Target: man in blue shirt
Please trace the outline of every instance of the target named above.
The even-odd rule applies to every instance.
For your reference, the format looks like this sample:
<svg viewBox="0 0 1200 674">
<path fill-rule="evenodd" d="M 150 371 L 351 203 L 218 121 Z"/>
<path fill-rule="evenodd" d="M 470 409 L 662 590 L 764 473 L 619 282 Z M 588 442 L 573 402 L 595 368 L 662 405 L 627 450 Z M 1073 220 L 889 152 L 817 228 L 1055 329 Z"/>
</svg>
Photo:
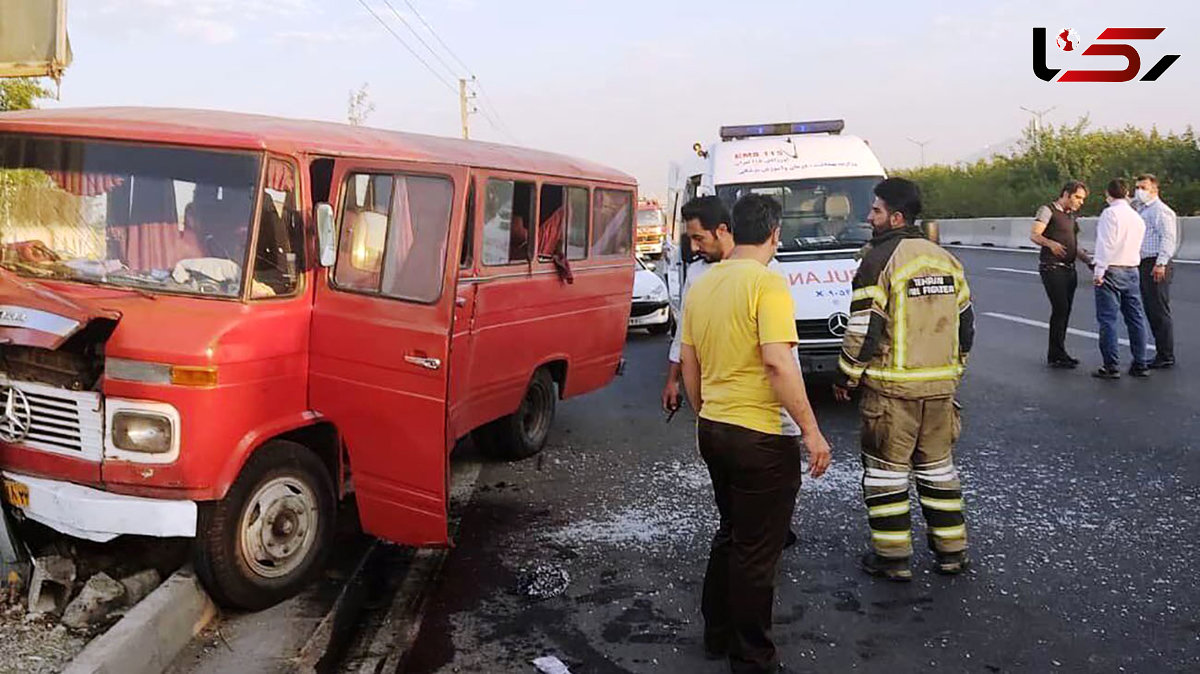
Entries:
<svg viewBox="0 0 1200 674">
<path fill-rule="evenodd" d="M 1146 230 L 1141 249 L 1140 274 L 1140 285 L 1149 324 L 1155 339 L 1156 355 L 1149 367 L 1157 369 L 1166 369 L 1175 366 L 1173 326 L 1169 302 L 1169 292 L 1173 270 L 1172 259 L 1178 248 L 1179 233 L 1176 213 L 1161 200 L 1159 193 L 1159 180 L 1152 174 L 1143 174 L 1137 178 L 1134 204 L 1145 222 Z"/>
</svg>

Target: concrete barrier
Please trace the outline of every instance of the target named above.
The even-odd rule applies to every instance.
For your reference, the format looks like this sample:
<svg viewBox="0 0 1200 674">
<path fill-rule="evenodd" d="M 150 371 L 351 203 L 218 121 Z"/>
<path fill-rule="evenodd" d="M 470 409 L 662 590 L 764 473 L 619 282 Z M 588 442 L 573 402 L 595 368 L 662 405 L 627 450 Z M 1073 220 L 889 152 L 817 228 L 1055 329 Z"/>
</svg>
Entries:
<svg viewBox="0 0 1200 674">
<path fill-rule="evenodd" d="M 1014 218 L 938 219 L 941 243 L 953 245 L 970 245 L 1035 249 L 1029 238 L 1032 216 Z M 1179 217 L 1180 233 L 1180 243 L 1175 257 L 1181 260 L 1200 261 L 1200 217 Z M 1079 219 L 1080 230 L 1079 243 L 1085 249 L 1094 250 L 1095 242 L 1096 217 L 1088 217 Z"/>
</svg>

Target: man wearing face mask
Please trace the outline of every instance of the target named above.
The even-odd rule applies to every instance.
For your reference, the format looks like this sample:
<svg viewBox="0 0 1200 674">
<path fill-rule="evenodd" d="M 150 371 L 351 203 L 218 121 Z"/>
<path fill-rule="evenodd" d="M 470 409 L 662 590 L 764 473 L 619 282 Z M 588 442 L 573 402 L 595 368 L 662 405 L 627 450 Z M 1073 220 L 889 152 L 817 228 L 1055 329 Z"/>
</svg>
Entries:
<svg viewBox="0 0 1200 674">
<path fill-rule="evenodd" d="M 909 497 L 910 473 L 915 472 L 917 490 L 938 572 L 949 575 L 961 573 L 967 566 L 967 540 L 961 483 L 951 454 L 961 428 L 958 406 L 954 398 L 974 336 L 974 318 L 970 290 L 961 264 L 953 255 L 927 239 L 915 221 L 921 210 L 920 192 L 914 182 L 890 177 L 877 185 L 869 218 L 875 232 L 853 281 L 852 312 L 839 359 L 840 376 L 834 391 L 836 399 L 849 402 L 851 389 L 863 388 L 861 403 L 862 429 L 863 495 L 867 506 L 871 548 L 862 558 L 862 569 L 871 575 L 895 581 L 910 581 L 912 548 Z"/>
<path fill-rule="evenodd" d="M 1148 366 L 1152 369 L 1168 369 L 1175 365 L 1173 326 L 1169 300 L 1169 293 L 1173 270 L 1172 260 L 1178 245 L 1178 223 L 1176 213 L 1162 201 L 1159 192 L 1159 180 L 1152 174 L 1143 174 L 1137 178 L 1134 203 L 1146 226 L 1146 230 L 1141 249 L 1140 276 L 1140 286 L 1146 313 L 1155 340 L 1156 356 Z"/>
<path fill-rule="evenodd" d="M 1104 363 L 1092 376 L 1104 379 L 1116 379 L 1120 377 L 1117 321 L 1119 315 L 1123 317 L 1128 331 L 1132 360 L 1129 372 L 1131 376 L 1143 378 L 1148 376 L 1146 320 L 1141 297 L 1139 273 L 1140 253 L 1146 228 L 1143 220 L 1128 202 L 1129 192 L 1127 183 L 1119 178 L 1108 183 L 1106 191 L 1108 206 L 1101 214 L 1097 222 L 1094 275 L 1096 316 L 1099 326 L 1099 345 Z"/>
<path fill-rule="evenodd" d="M 733 672 L 776 672 L 778 656 L 770 636 L 775 580 L 801 480 L 800 442 L 807 447 L 811 475 L 818 478 L 830 464 L 830 449 L 818 426 L 792 349 L 798 341 L 792 299 L 785 279 L 767 268 L 779 244 L 782 206 L 769 196 L 750 194 L 739 199 L 733 209 L 734 250 L 696 282 L 685 302 L 682 324 L 681 363 L 688 402 L 698 415 L 697 442 L 711 477 L 720 523 L 712 544 L 703 588 L 704 646 L 710 657 L 728 657 Z M 801 440 L 783 433 L 784 410 L 801 426 Z"/>
</svg>

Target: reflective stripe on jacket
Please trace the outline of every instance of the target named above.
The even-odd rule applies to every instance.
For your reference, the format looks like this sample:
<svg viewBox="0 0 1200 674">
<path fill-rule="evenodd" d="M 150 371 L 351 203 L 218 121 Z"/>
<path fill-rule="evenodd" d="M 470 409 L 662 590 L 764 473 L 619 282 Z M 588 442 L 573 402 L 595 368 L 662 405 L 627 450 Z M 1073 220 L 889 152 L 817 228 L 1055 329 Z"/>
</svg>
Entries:
<svg viewBox="0 0 1200 674">
<path fill-rule="evenodd" d="M 864 250 L 862 262 L 854 279 L 850 319 L 839 360 L 840 384 L 851 387 L 861 384 L 890 397 L 925 398 L 953 395 L 974 338 L 974 318 L 969 287 L 959 260 L 938 245 L 926 239 L 919 228 L 909 227 L 878 234 Z"/>
</svg>

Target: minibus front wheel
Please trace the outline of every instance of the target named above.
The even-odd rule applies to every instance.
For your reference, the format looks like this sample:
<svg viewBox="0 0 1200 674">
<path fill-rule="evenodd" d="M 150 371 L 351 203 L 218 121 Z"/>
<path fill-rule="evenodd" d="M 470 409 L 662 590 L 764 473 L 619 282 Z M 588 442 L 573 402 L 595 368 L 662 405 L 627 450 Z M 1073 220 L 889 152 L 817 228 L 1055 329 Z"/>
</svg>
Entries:
<svg viewBox="0 0 1200 674">
<path fill-rule="evenodd" d="M 554 380 L 547 369 L 543 368 L 536 371 L 517 411 L 475 430 L 472 434 L 472 438 L 483 453 L 498 459 L 513 460 L 527 458 L 540 452 L 545 445 L 554 416 L 557 396 Z"/>
<path fill-rule="evenodd" d="M 275 439 L 266 444 L 250 457 L 224 499 L 202 505 L 199 514 L 194 559 L 196 572 L 216 601 L 222 605 L 251 610 L 264 609 L 298 593 L 321 568 L 328 553 L 333 535 L 336 503 L 333 484 L 326 467 L 319 457 L 301 444 Z"/>
</svg>

